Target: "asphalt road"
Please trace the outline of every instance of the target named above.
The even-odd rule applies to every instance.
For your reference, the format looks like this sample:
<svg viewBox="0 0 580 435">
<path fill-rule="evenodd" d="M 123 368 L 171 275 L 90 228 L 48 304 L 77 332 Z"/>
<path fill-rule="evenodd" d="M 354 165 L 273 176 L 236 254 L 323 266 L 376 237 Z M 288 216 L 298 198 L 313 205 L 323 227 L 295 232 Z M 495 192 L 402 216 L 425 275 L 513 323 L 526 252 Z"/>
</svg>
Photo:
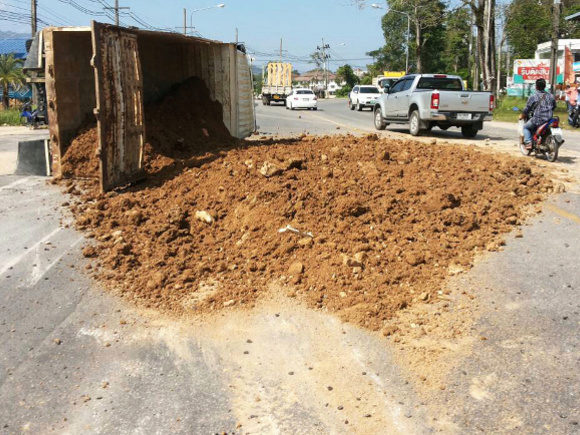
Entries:
<svg viewBox="0 0 580 435">
<path fill-rule="evenodd" d="M 464 304 L 462 289 L 477 295 L 475 322 L 465 336 L 469 351 L 452 367 L 445 389 L 425 393 L 416 388 L 397 358 L 396 346 L 374 335 L 342 323 L 330 315 L 302 309 L 283 297 L 263 304 L 251 312 L 230 314 L 201 322 L 178 322 L 127 306 L 88 278 L 81 253 L 84 237 L 69 227 L 71 219 L 60 205 L 68 198 L 44 178 L 0 174 L 0 421 L 0 433 L 247 433 L 402 433 L 457 432 L 579 433 L 580 375 L 580 316 L 578 259 L 580 255 L 580 195 L 572 193 L 554 196 L 544 205 L 544 211 L 523 228 L 523 238 L 509 238 L 503 251 L 483 258 L 475 268 L 457 278 L 457 303 Z M 370 113 L 349 112 L 340 101 L 322 102 L 319 112 L 291 112 L 279 107 L 257 107 L 258 123 L 263 134 L 328 134 L 373 132 Z M 0 130 L 0 158 L 13 165 L 17 139 L 28 131 Z M 483 133 L 493 140 L 511 142 L 513 126 L 498 125 Z M 573 172 L 580 162 L 574 158 L 579 141 L 569 140 L 568 160 L 560 164 Z M 404 127 L 384 134 L 405 135 Z"/>
<path fill-rule="evenodd" d="M 360 112 L 349 110 L 345 99 L 333 99 L 329 100 L 319 100 L 319 106 L 317 111 L 301 110 L 289 111 L 282 105 L 263 106 L 260 102 L 256 102 L 256 113 L 259 132 L 268 135 L 288 136 L 305 133 L 315 134 L 360 133 L 378 132 L 374 128 L 372 112 L 368 108 Z M 512 123 L 493 121 L 484 123 L 484 127 L 474 139 L 464 139 L 459 129 L 451 128 L 446 131 L 436 128 L 422 137 L 436 138 L 448 141 L 458 141 L 471 143 L 490 142 L 508 142 L 512 145 L 517 142 L 517 125 Z M 567 141 L 562 149 L 564 154 L 568 148 L 580 153 L 580 131 L 564 130 L 564 136 Z M 400 138 L 410 138 L 407 125 L 396 125 L 390 124 L 384 134 L 388 136 Z"/>
</svg>

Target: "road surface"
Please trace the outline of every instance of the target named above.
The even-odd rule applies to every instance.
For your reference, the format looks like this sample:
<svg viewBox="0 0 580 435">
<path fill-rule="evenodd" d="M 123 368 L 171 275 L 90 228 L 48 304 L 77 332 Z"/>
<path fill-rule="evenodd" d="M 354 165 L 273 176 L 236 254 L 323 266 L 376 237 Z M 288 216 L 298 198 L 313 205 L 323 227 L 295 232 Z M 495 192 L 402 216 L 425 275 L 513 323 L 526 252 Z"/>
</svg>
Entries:
<svg viewBox="0 0 580 435">
<path fill-rule="evenodd" d="M 124 305 L 88 278 L 81 252 L 85 238 L 70 227 L 71 218 L 61 205 L 68 198 L 42 177 L 0 175 L 0 433 L 288 433 L 392 433 L 469 432 L 578 433 L 580 417 L 580 337 L 578 333 L 580 318 L 578 259 L 580 255 L 580 195 L 570 192 L 550 198 L 541 213 L 522 229 L 523 237 L 509 237 L 504 250 L 482 258 L 473 269 L 450 280 L 449 319 L 467 307 L 472 316 L 460 337 L 430 342 L 424 339 L 402 345 L 348 325 L 327 314 L 305 309 L 281 295 L 251 311 L 197 321 L 174 321 Z M 290 112 L 278 107 L 256 107 L 261 133 L 281 135 L 373 132 L 370 113 L 350 112 L 340 101 L 322 102 L 320 112 Z M 486 137 L 513 153 L 513 125 L 489 124 L 478 143 L 485 144 Z M 436 351 L 454 363 L 438 373 L 435 367 L 408 364 L 415 353 Z M 12 162 L 18 136 L 28 132 L 0 130 L 0 149 L 6 162 Z M 570 135 L 563 161 L 554 166 L 576 173 L 579 136 Z M 418 369 L 439 380 L 435 388 L 423 388 Z M 383 134 L 406 138 L 404 127 Z M 453 138 L 456 133 L 442 132 L 436 137 Z M 574 191 L 576 180 L 567 183 Z"/>
<path fill-rule="evenodd" d="M 259 132 L 268 135 L 290 136 L 305 133 L 315 134 L 362 133 L 377 132 L 374 127 L 371 109 L 365 109 L 361 112 L 349 110 L 345 99 L 319 100 L 319 107 L 317 111 L 301 110 L 288 111 L 280 104 L 265 106 L 256 101 L 257 124 L 259 128 Z M 518 141 L 517 125 L 513 123 L 493 121 L 484 123 L 484 127 L 475 139 L 466 139 L 462 137 L 459 129 L 451 128 L 446 131 L 435 128 L 421 137 L 421 139 L 428 139 L 435 138 L 451 142 L 458 141 L 470 143 L 493 142 L 509 142 L 511 147 Z M 564 136 L 567 141 L 562 149 L 564 153 L 569 149 L 580 152 L 580 130 L 564 130 Z M 408 126 L 403 124 L 397 125 L 390 124 L 383 134 L 390 137 L 403 138 L 412 138 L 408 133 Z"/>
</svg>

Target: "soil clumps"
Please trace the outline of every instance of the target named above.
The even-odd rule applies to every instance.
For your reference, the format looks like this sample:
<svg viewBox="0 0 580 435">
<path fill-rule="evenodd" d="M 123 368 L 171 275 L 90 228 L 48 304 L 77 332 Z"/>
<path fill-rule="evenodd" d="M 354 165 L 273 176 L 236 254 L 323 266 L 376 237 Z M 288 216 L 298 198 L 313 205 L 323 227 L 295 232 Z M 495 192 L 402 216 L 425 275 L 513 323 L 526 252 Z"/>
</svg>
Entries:
<svg viewBox="0 0 580 435">
<path fill-rule="evenodd" d="M 212 100 L 208 88 L 202 80 L 196 77 L 192 77 L 170 89 L 168 93 L 159 101 L 151 102 L 145 105 L 146 143 L 144 147 L 144 166 L 147 173 L 154 174 L 180 161 L 186 161 L 190 158 L 235 145 L 238 141 L 232 137 L 223 122 L 223 111 L 220 103 Z M 86 122 L 68 148 L 62 158 L 62 177 L 67 178 L 98 178 L 99 160 L 97 155 L 98 143 L 98 133 L 95 122 Z"/>
<path fill-rule="evenodd" d="M 229 142 L 224 132 L 208 128 L 209 138 L 200 129 L 203 124 L 185 125 L 180 132 L 152 133 L 148 171 L 153 175 L 167 160 L 185 162 L 179 172 L 155 185 L 136 186 L 125 191 L 102 194 L 88 188 L 72 208 L 79 228 L 94 238 L 93 248 L 86 251 L 87 257 L 95 257 L 96 275 L 109 287 L 131 301 L 175 314 L 218 310 L 234 306 L 251 306 L 256 299 L 266 296 L 273 281 L 287 285 L 289 295 L 305 302 L 311 307 L 333 311 L 343 319 L 373 330 L 381 329 L 396 312 L 418 301 L 427 303 L 435 296 L 452 269 L 469 268 L 478 252 L 500 249 L 502 235 L 524 220 L 527 206 L 540 202 L 552 183 L 524 161 L 505 156 L 484 154 L 474 149 L 368 137 L 341 136 L 323 137 L 303 137 L 295 140 L 240 142 L 237 147 L 213 152 L 210 157 L 189 158 L 189 152 L 201 153 L 214 150 L 217 143 Z M 186 152 L 163 147 L 178 142 L 184 136 Z M 187 141 L 189 135 L 198 135 L 199 141 Z"/>
</svg>

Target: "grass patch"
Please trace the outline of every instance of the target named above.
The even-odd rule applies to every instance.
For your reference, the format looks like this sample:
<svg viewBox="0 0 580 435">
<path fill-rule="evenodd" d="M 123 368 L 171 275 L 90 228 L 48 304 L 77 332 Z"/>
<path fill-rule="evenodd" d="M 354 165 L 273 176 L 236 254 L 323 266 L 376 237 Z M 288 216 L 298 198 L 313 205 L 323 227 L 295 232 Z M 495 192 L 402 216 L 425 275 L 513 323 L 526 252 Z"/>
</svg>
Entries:
<svg viewBox="0 0 580 435">
<path fill-rule="evenodd" d="M 493 113 L 493 119 L 497 121 L 513 122 L 517 123 L 520 114 L 527 102 L 527 98 L 523 99 L 520 97 L 506 96 L 499 99 Z M 567 117 L 568 117 L 566 105 L 565 101 L 557 101 L 557 106 L 553 114 L 560 117 L 560 127 L 571 129 L 567 122 Z M 518 108 L 518 111 L 513 110 L 514 106 Z"/>
<path fill-rule="evenodd" d="M 7 110 L 0 110 L 0 126 L 8 125 L 11 126 L 19 126 L 24 124 L 20 116 L 21 110 L 12 108 Z"/>
</svg>

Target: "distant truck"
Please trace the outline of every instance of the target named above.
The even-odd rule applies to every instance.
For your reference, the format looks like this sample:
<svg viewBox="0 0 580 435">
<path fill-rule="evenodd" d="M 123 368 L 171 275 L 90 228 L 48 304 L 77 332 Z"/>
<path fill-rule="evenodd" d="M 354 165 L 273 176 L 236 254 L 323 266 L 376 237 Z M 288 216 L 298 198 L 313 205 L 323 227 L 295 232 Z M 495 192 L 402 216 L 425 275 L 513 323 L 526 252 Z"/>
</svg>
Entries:
<svg viewBox="0 0 580 435">
<path fill-rule="evenodd" d="M 268 63 L 266 68 L 267 70 L 262 88 L 262 101 L 263 105 L 270 105 L 272 101 L 285 103 L 288 96 L 292 90 L 292 67 L 291 63 L 273 62 Z"/>
<path fill-rule="evenodd" d="M 405 71 L 384 71 L 383 75 L 380 75 L 372 79 L 372 84 L 378 88 L 383 94 L 385 86 L 391 86 L 398 80 L 405 75 Z"/>
<path fill-rule="evenodd" d="M 459 127 L 464 137 L 473 138 L 483 127 L 483 122 L 492 119 L 492 112 L 494 108 L 494 96 L 490 92 L 470 91 L 465 90 L 464 83 L 460 76 L 440 74 L 413 74 L 404 76 L 392 85 L 385 88 L 385 93 L 380 96 L 374 108 L 374 123 L 377 130 L 384 130 L 389 123 L 402 124 L 408 123 L 410 132 L 414 136 L 418 135 L 423 131 L 429 131 L 435 126 L 445 130 L 451 127 Z"/>
</svg>

